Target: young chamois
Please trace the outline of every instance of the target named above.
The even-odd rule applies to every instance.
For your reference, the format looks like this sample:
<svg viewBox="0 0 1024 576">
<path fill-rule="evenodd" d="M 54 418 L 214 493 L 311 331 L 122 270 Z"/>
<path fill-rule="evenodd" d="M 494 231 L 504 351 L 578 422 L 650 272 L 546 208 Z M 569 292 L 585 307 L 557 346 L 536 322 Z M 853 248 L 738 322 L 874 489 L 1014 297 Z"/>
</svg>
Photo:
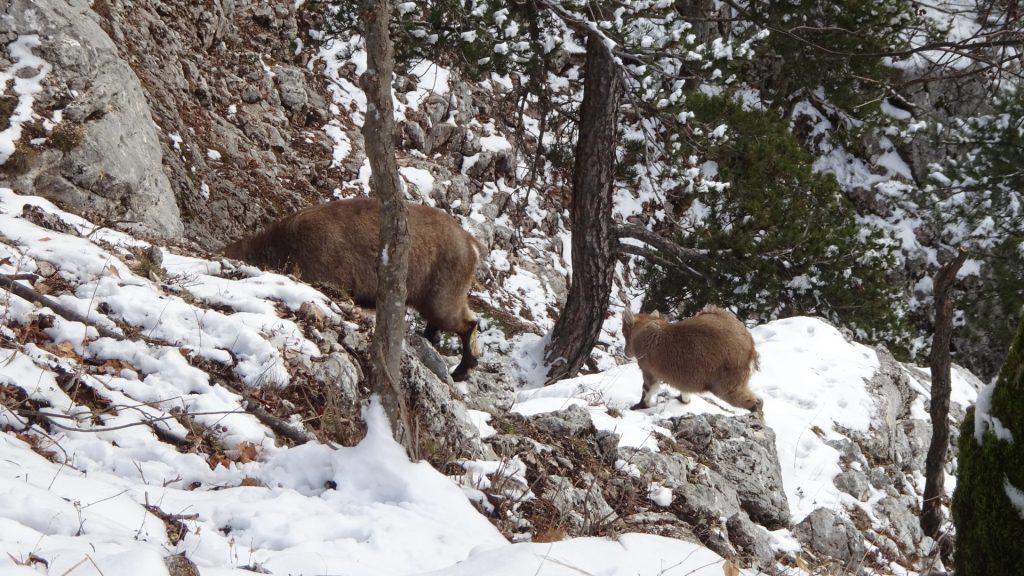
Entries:
<svg viewBox="0 0 1024 576">
<path fill-rule="evenodd" d="M 750 390 L 748 383 L 752 370 L 758 369 L 758 357 L 752 337 L 743 324 L 731 312 L 709 305 L 695 316 L 676 322 L 668 322 L 657 313 L 635 315 L 627 308 L 624 313 L 623 330 L 626 343 L 625 352 L 627 356 L 636 357 L 644 379 L 643 396 L 634 409 L 649 407 L 659 382 L 664 382 L 683 392 L 685 402 L 689 393 L 710 392 L 732 405 L 761 413 L 764 402 Z"/>
<path fill-rule="evenodd" d="M 343 289 L 359 305 L 371 307 L 375 304 L 377 285 L 377 256 L 380 252 L 378 222 L 379 204 L 373 199 L 349 199 L 311 207 L 273 223 L 257 234 L 237 241 L 224 248 L 224 255 L 257 265 L 295 274 L 307 282 L 322 282 Z M 439 330 L 458 334 L 462 344 L 462 360 L 451 376 L 456 380 L 464 380 L 480 354 L 476 336 L 477 318 L 468 305 L 468 294 L 483 246 L 450 216 L 439 209 L 407 203 L 410 249 L 407 282 L 407 305 L 418 311 L 426 321 L 424 335 L 435 345 L 439 343 Z"/>
</svg>

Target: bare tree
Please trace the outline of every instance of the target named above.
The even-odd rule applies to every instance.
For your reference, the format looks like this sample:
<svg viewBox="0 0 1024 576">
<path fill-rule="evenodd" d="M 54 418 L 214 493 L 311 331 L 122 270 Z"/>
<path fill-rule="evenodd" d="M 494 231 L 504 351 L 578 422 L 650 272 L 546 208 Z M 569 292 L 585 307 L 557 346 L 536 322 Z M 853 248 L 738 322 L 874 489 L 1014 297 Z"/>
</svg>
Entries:
<svg viewBox="0 0 1024 576">
<path fill-rule="evenodd" d="M 612 219 L 612 203 L 618 110 L 622 88 L 621 72 L 609 46 L 601 36 L 591 32 L 588 36 L 583 99 L 573 178 L 572 219 L 572 279 L 566 303 L 554 327 L 545 355 L 545 361 L 549 367 L 548 382 L 575 375 L 588 357 L 599 335 L 606 311 L 613 280 L 617 240 Z"/>
<path fill-rule="evenodd" d="M 933 431 L 925 466 L 926 482 L 920 518 L 920 524 L 924 533 L 934 539 L 938 539 L 942 523 L 941 500 L 944 490 L 944 469 L 947 457 L 949 438 L 949 423 L 948 418 L 951 390 L 951 369 L 950 346 L 952 334 L 953 306 L 950 296 L 958 272 L 967 257 L 967 250 L 961 249 L 955 258 L 942 266 L 934 278 L 935 324 L 932 348 L 930 353 L 931 389 L 930 413 Z"/>
<path fill-rule="evenodd" d="M 394 109 L 391 88 L 394 64 L 394 51 L 389 32 L 390 6 L 388 0 L 365 0 L 362 9 L 367 55 L 367 68 L 360 81 L 367 97 L 367 109 L 363 129 L 366 153 L 372 172 L 370 183 L 380 205 L 379 229 L 381 250 L 378 256 L 378 283 L 376 303 L 376 327 L 371 348 L 373 389 L 378 393 L 391 420 L 396 437 L 409 449 L 414 445 L 409 411 L 401 382 L 401 363 L 405 332 L 405 305 L 409 247 L 407 213 L 397 168 L 394 146 Z"/>
</svg>

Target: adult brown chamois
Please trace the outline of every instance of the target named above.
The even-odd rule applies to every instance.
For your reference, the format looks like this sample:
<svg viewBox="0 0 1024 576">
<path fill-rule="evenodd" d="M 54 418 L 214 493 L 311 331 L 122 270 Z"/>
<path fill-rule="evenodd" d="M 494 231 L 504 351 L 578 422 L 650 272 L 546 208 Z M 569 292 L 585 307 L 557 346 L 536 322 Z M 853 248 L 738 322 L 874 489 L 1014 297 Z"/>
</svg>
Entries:
<svg viewBox="0 0 1024 576">
<path fill-rule="evenodd" d="M 336 201 L 308 208 L 271 224 L 259 233 L 224 247 L 224 255 L 257 265 L 295 274 L 307 282 L 324 282 L 346 291 L 358 305 L 370 307 L 375 305 L 377 286 L 377 256 L 380 252 L 378 221 L 379 208 L 376 200 L 363 198 Z M 480 354 L 476 336 L 478 319 L 468 306 L 468 294 L 483 247 L 475 238 L 463 229 L 453 217 L 438 209 L 416 204 L 407 204 L 410 247 L 406 304 L 419 312 L 426 321 L 424 336 L 436 345 L 439 341 L 439 330 L 458 334 L 462 344 L 462 359 L 452 375 L 455 380 L 464 380 Z"/>
<path fill-rule="evenodd" d="M 658 313 L 634 315 L 627 307 L 623 319 L 623 331 L 626 343 L 625 351 L 627 356 L 636 357 L 644 379 L 643 396 L 633 409 L 649 407 L 659 381 L 667 383 L 684 393 L 684 402 L 687 394 L 709 391 L 730 404 L 758 413 L 762 413 L 763 401 L 747 386 L 752 371 L 758 369 L 758 357 L 751 334 L 733 314 L 721 308 L 708 306 L 695 316 L 676 322 L 669 322 Z"/>
</svg>

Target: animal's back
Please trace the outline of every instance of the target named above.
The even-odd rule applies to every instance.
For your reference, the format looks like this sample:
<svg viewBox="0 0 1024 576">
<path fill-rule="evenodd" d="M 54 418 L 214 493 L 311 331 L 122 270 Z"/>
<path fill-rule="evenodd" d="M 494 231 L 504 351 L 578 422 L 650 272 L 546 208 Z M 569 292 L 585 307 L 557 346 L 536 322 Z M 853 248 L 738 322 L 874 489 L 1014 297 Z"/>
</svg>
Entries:
<svg viewBox="0 0 1024 576">
<path fill-rule="evenodd" d="M 274 223 L 255 236 L 232 244 L 225 249 L 225 255 L 296 274 L 307 281 L 333 284 L 349 292 L 353 299 L 362 304 L 371 304 L 375 301 L 377 285 L 376 261 L 379 250 L 379 208 L 376 199 L 362 198 L 336 201 L 308 208 Z M 479 242 L 461 227 L 452 217 L 440 210 L 423 205 L 407 204 L 410 248 L 407 282 L 407 303 L 427 316 L 436 316 L 435 310 L 443 300 L 445 307 L 464 303 L 480 254 Z M 455 282 L 454 292 L 462 291 L 462 296 L 437 292 Z M 462 302 L 452 302 L 453 296 Z"/>
<path fill-rule="evenodd" d="M 709 306 L 695 316 L 675 322 L 663 321 L 649 324 L 646 328 L 652 332 L 647 335 L 638 335 L 648 342 L 648 354 L 659 359 L 658 363 L 651 363 L 650 369 L 664 380 L 677 380 L 691 374 L 709 374 L 726 370 L 742 369 L 757 360 L 750 357 L 750 352 L 753 348 L 753 340 L 744 325 L 731 313 L 723 309 Z M 645 364 L 641 358 L 641 368 Z"/>
</svg>

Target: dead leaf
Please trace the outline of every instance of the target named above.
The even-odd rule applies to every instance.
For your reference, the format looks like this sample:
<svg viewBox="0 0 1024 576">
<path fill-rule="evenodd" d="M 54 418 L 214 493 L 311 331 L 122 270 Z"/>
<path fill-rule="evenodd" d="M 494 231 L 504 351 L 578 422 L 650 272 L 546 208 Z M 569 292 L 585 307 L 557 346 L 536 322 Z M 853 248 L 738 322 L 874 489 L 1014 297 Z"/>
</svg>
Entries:
<svg viewBox="0 0 1024 576">
<path fill-rule="evenodd" d="M 248 463 L 257 459 L 257 448 L 252 442 L 244 441 L 239 444 L 239 457 L 238 461 L 241 463 Z"/>
<path fill-rule="evenodd" d="M 240 486 L 247 487 L 254 487 L 259 486 L 259 482 L 257 479 L 246 477 L 241 480 Z"/>
<path fill-rule="evenodd" d="M 215 453 L 208 456 L 208 464 L 212 470 L 216 469 L 218 465 L 222 465 L 226 468 L 230 468 L 231 461 L 228 457 L 221 453 Z"/>
<path fill-rule="evenodd" d="M 723 565 L 724 576 L 740 576 L 740 571 L 738 567 L 733 559 L 726 559 Z"/>
<path fill-rule="evenodd" d="M 117 359 L 108 359 L 98 366 L 96 370 L 107 374 L 118 375 L 124 370 L 129 370 L 137 372 L 134 366 L 125 360 Z"/>
<path fill-rule="evenodd" d="M 53 348 L 53 353 L 64 358 L 76 358 L 78 357 L 74 349 L 74 345 L 71 343 L 66 341 L 56 344 Z"/>
<path fill-rule="evenodd" d="M 49 294 L 53 290 L 47 283 L 40 281 L 33 286 L 36 291 L 43 295 Z"/>
<path fill-rule="evenodd" d="M 113 276 L 119 279 L 121 278 L 119 273 L 117 269 L 113 264 L 107 266 L 106 270 Z"/>
</svg>

